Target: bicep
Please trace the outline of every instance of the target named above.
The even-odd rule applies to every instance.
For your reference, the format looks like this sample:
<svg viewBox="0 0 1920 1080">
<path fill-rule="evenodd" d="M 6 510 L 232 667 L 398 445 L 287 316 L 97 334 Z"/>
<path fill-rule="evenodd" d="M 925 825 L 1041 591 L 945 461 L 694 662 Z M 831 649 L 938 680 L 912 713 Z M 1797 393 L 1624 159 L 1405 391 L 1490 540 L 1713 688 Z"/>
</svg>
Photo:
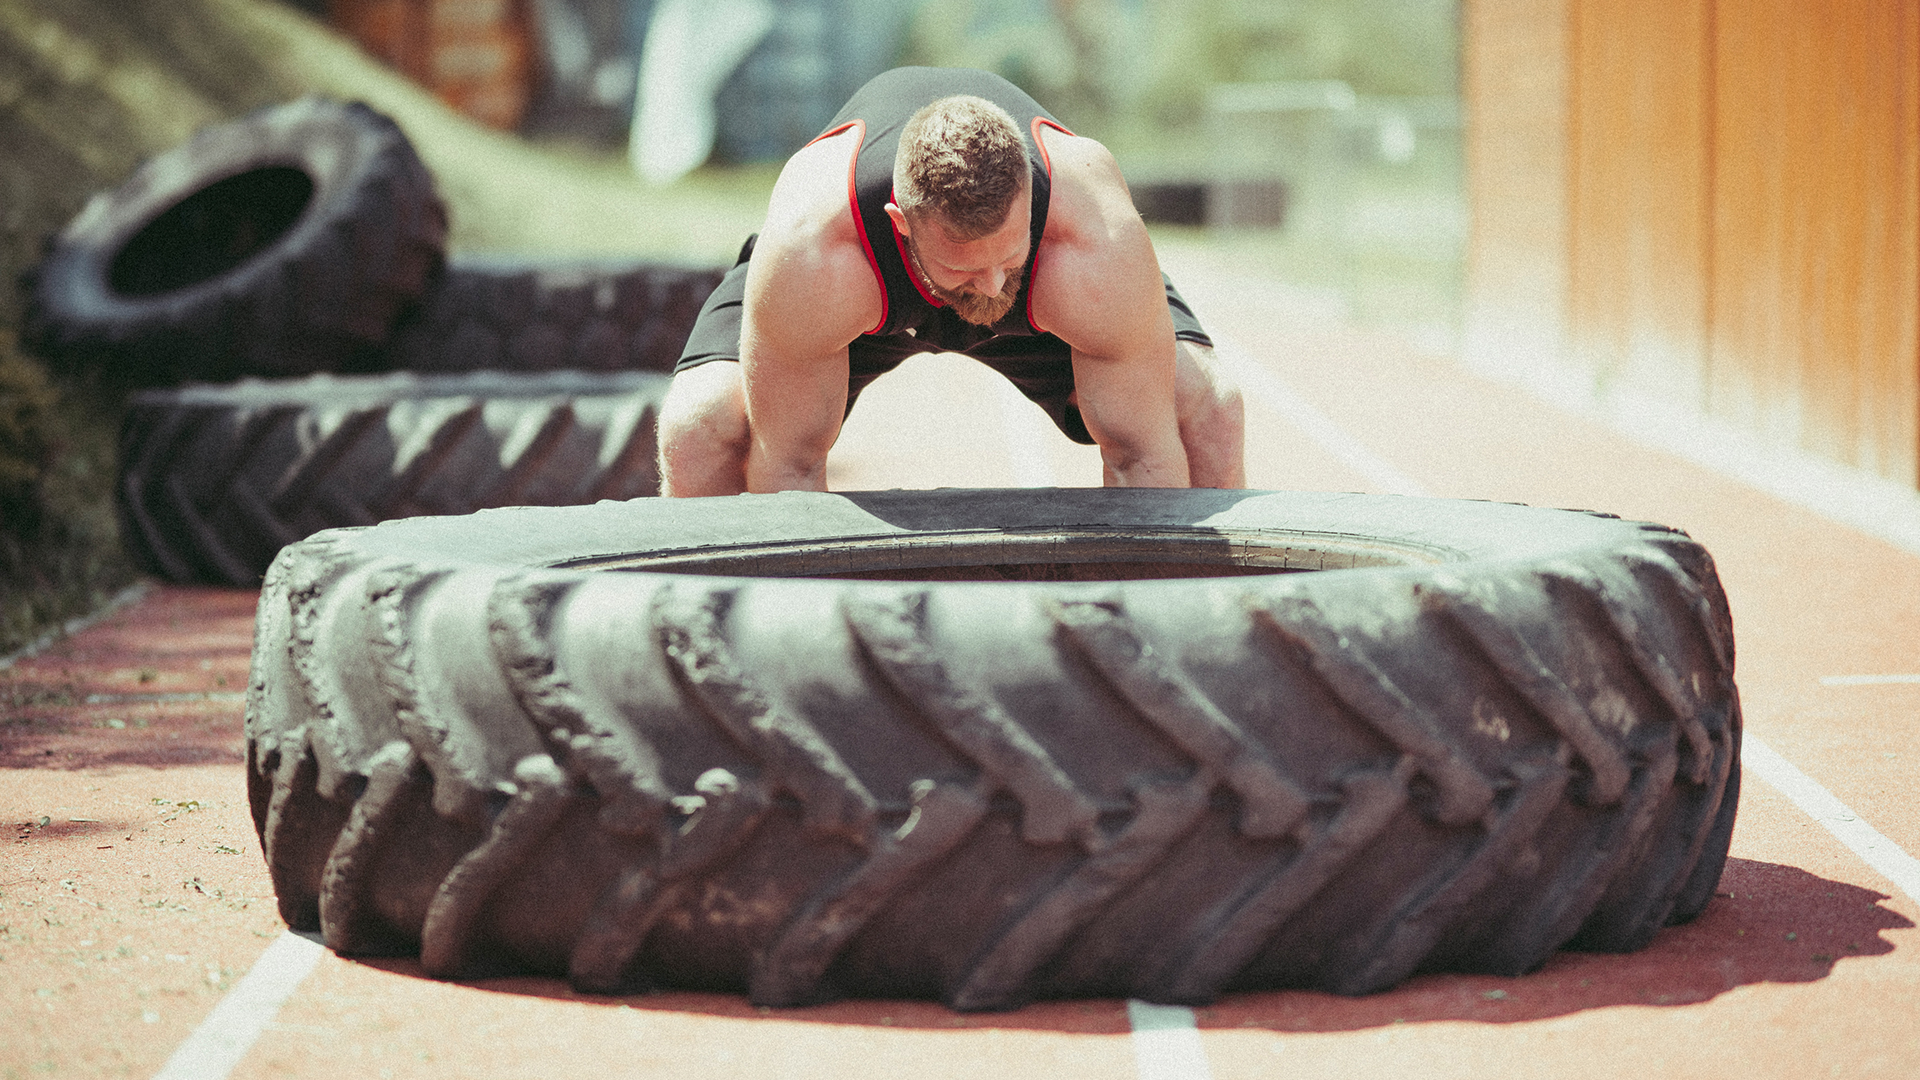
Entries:
<svg viewBox="0 0 1920 1080">
<path fill-rule="evenodd" d="M 1072 299 L 1058 315 L 1055 333 L 1072 346 L 1074 375 L 1083 414 L 1093 435 L 1100 440 L 1150 441 L 1175 430 L 1173 396 L 1176 355 L 1172 319 L 1156 263 L 1143 235 L 1139 240 L 1140 248 L 1108 263 L 1104 271 L 1053 283 Z"/>
</svg>

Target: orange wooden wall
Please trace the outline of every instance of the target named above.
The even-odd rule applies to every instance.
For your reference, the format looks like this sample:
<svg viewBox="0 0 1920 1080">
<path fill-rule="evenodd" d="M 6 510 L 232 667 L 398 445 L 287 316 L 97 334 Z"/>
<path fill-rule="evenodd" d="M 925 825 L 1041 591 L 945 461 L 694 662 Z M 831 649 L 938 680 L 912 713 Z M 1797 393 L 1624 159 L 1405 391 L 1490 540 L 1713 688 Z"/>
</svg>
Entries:
<svg viewBox="0 0 1920 1080">
<path fill-rule="evenodd" d="M 1505 364 L 1556 364 L 1600 394 L 1705 413 L 1766 437 L 1912 486 L 1920 478 L 1920 14 L 1909 0 L 1465 0 L 1469 180 L 1474 202 L 1470 349 L 1506 350 Z M 1541 230 L 1529 251 L 1512 243 L 1513 220 L 1555 205 L 1565 208 L 1557 239 Z M 1527 269 L 1564 292 L 1516 317 L 1510 282 L 1526 278 Z M 1560 160 L 1527 166 L 1525 155 L 1546 144 L 1538 114 L 1558 116 Z M 1518 105 L 1502 98 L 1525 84 L 1558 89 Z M 1530 125 L 1502 126 L 1518 111 L 1537 115 Z"/>
<path fill-rule="evenodd" d="M 1556 348 L 1564 321 L 1568 289 L 1568 123 L 1564 25 L 1570 0 L 1536 0 L 1532 3 L 1465 0 L 1462 11 L 1463 84 L 1468 136 L 1464 151 L 1475 206 L 1468 249 L 1469 314 L 1467 352 L 1493 356 L 1501 366 L 1526 367 L 1545 343 Z"/>
</svg>

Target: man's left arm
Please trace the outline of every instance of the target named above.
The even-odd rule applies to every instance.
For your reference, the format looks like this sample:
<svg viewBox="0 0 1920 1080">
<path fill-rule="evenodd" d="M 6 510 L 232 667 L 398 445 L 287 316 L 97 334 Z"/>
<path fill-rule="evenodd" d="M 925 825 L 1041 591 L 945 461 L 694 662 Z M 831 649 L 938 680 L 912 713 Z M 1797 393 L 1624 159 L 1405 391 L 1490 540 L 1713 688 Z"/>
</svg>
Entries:
<svg viewBox="0 0 1920 1080">
<path fill-rule="evenodd" d="M 1176 346 L 1164 283 L 1147 233 L 1110 154 L 1092 139 L 1059 138 L 1047 132 L 1054 182 L 1046 237 L 1033 284 L 1035 323 L 1071 346 L 1077 405 L 1090 433 L 1102 451 L 1106 486 L 1184 487 L 1191 483 L 1175 406 Z"/>
</svg>

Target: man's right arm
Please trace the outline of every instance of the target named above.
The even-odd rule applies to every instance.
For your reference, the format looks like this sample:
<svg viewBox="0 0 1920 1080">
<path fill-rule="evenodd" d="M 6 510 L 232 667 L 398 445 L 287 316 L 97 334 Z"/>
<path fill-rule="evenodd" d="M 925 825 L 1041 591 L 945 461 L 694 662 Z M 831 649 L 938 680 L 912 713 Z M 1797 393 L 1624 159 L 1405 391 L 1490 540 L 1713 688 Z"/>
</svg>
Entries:
<svg viewBox="0 0 1920 1080">
<path fill-rule="evenodd" d="M 846 405 L 849 343 L 879 321 L 883 301 L 845 201 L 845 168 L 852 149 L 835 146 L 837 139 L 811 145 L 790 161 L 775 189 L 766 223 L 749 264 L 743 313 L 741 357 L 749 431 L 746 477 L 748 491 L 825 490 L 825 457 L 838 436 Z"/>
<path fill-rule="evenodd" d="M 746 469 L 747 491 L 825 490 L 825 459 L 838 434 L 844 413 L 848 376 L 848 348 L 815 330 L 821 306 L 832 298 L 819 296 L 814 286 L 819 277 L 808 272 L 816 253 L 781 251 L 777 241 L 773 251 L 758 245 L 748 274 L 741 352 L 749 435 Z"/>
</svg>

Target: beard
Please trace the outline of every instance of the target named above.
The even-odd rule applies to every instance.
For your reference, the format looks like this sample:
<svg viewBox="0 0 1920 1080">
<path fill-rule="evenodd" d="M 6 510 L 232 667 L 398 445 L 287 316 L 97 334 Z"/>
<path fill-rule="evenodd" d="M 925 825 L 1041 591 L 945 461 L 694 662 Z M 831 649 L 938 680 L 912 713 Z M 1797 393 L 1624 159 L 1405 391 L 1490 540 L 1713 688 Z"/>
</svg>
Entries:
<svg viewBox="0 0 1920 1080">
<path fill-rule="evenodd" d="M 918 253 L 916 245 L 909 235 L 906 245 L 918 276 L 929 292 L 952 308 L 961 319 L 974 325 L 993 326 L 1010 312 L 1024 283 L 1025 265 L 1007 276 L 1002 289 L 998 294 L 988 295 L 969 290 L 951 290 L 937 285 L 926 271 Z"/>
</svg>

